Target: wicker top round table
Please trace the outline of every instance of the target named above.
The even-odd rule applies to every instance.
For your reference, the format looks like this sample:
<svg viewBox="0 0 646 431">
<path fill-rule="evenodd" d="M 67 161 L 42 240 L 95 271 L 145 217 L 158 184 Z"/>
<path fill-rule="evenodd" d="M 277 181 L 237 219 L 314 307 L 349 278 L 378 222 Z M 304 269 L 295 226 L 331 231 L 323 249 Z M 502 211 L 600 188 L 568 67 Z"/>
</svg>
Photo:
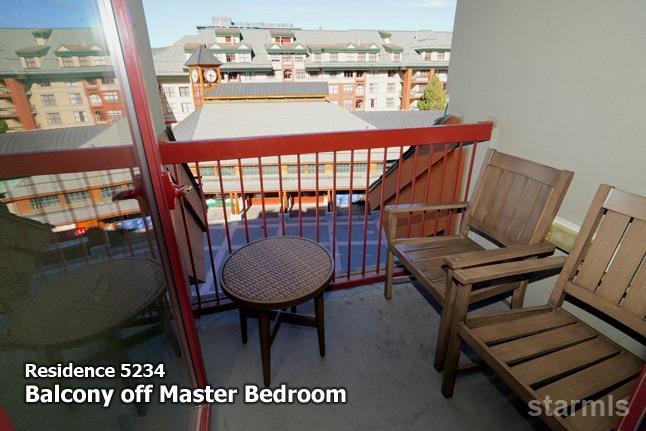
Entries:
<svg viewBox="0 0 646 431">
<path fill-rule="evenodd" d="M 267 387 L 270 383 L 270 347 L 282 322 L 317 327 L 320 356 L 325 356 L 323 293 L 330 281 L 334 272 L 334 263 L 330 254 L 323 246 L 306 238 L 285 236 L 263 239 L 249 243 L 230 255 L 223 265 L 221 280 L 223 290 L 235 302 L 239 305 L 242 339 L 243 343 L 247 343 L 247 317 L 258 317 L 264 383 Z M 296 313 L 296 306 L 313 298 L 315 305 L 315 316 Z M 270 320 L 276 321 L 270 331 Z M 291 306 L 291 312 L 284 311 Z"/>
</svg>

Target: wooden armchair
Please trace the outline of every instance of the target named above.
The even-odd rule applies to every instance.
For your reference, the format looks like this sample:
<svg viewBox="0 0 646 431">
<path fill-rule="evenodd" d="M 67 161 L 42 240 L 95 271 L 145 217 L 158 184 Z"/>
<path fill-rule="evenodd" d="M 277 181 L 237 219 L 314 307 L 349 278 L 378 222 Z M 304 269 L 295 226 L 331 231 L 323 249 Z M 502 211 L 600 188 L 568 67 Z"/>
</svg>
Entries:
<svg viewBox="0 0 646 431">
<path fill-rule="evenodd" d="M 470 345 L 495 372 L 526 402 L 541 403 L 549 397 L 552 409 L 560 399 L 573 406 L 569 416 L 543 406 L 542 419 L 554 430 L 611 430 L 619 419 L 609 414 L 606 404 L 605 414 L 592 415 L 579 405 L 582 400 L 612 402 L 628 398 L 644 365 L 643 361 L 562 308 L 563 300 L 573 298 L 582 305 L 643 344 L 646 333 L 646 198 L 603 185 L 598 189 L 569 257 L 552 257 L 453 270 L 450 296 L 455 298 L 453 324 L 442 389 L 443 395 L 450 397 L 453 392 L 462 341 Z M 547 306 L 517 309 L 466 318 L 469 297 L 474 287 L 481 283 L 505 280 L 511 277 L 528 277 L 537 272 L 557 268 L 562 267 Z"/>
<path fill-rule="evenodd" d="M 452 309 L 445 307 L 447 272 L 443 265 L 443 257 L 467 253 L 462 260 L 449 261 L 449 271 L 468 265 L 504 260 L 521 259 L 552 254 L 554 249 L 552 245 L 542 243 L 562 202 L 573 175 L 571 171 L 560 170 L 489 149 L 474 190 L 473 201 L 447 204 L 423 204 L 387 206 L 385 210 L 387 215 L 388 252 L 386 266 L 385 298 L 392 299 L 394 255 L 417 280 L 443 307 L 434 365 L 438 371 L 442 370 L 448 342 Z M 396 239 L 396 229 L 398 216 L 418 211 L 443 212 L 462 209 L 463 213 L 458 235 Z M 490 287 L 471 292 L 470 302 L 474 303 L 507 292 L 513 292 L 512 307 L 522 306 L 526 282 L 520 282 Z M 473 230 L 506 250 L 487 251 L 466 235 Z"/>
</svg>

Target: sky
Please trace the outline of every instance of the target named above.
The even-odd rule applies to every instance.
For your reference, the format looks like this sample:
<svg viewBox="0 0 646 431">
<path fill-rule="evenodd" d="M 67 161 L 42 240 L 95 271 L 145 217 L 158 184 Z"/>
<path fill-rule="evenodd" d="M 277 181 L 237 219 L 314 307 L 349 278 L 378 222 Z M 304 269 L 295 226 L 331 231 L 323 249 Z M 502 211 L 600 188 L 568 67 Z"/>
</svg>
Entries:
<svg viewBox="0 0 646 431">
<path fill-rule="evenodd" d="M 291 23 L 298 27 L 308 29 L 337 29 L 421 30 L 452 31 L 456 0 L 344 0 L 329 0 L 325 1 L 299 0 L 266 1 L 252 0 L 220 1 L 198 0 L 143 0 L 152 47 L 167 46 L 186 34 L 195 34 L 197 25 L 210 25 L 212 16 L 228 16 L 234 21 Z M 97 16 L 95 0 L 1 0 L 0 27 L 76 27 L 89 25 Z"/>
</svg>

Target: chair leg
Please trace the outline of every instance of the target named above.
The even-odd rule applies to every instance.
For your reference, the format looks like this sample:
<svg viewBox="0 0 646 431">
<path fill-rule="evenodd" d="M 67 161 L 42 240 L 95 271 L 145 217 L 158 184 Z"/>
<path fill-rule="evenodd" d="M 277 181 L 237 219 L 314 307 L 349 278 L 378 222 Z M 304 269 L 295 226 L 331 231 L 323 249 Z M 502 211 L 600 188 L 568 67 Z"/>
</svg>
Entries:
<svg viewBox="0 0 646 431">
<path fill-rule="evenodd" d="M 469 301 L 472 285 L 463 286 L 457 284 L 452 287 L 456 290 L 456 295 L 454 308 L 450 332 L 450 343 L 447 351 L 442 386 L 442 394 L 449 399 L 453 394 L 458 368 L 460 352 L 462 341 L 458 333 L 458 324 L 464 321 L 468 311 Z"/>
<path fill-rule="evenodd" d="M 513 291 L 512 295 L 511 308 L 522 308 L 523 306 L 527 285 L 527 281 L 522 281 L 519 287 Z"/>
<path fill-rule="evenodd" d="M 386 275 L 384 295 L 387 300 L 392 299 L 393 281 L 394 267 L 394 256 L 389 247 L 387 247 L 386 262 Z"/>
<path fill-rule="evenodd" d="M 259 326 L 261 350 L 261 354 L 263 373 L 263 381 L 265 386 L 270 386 L 270 348 L 271 344 L 269 311 L 264 310 L 259 312 Z"/>
<path fill-rule="evenodd" d="M 314 299 L 315 303 L 315 315 L 317 331 L 319 346 L 320 356 L 325 358 L 325 340 L 324 317 L 324 301 L 323 294 L 321 294 Z"/>
<path fill-rule="evenodd" d="M 445 364 L 446 356 L 450 340 L 451 330 L 451 326 L 453 318 L 457 289 L 453 282 L 453 271 L 449 270 L 446 281 L 446 292 L 442 308 L 434 361 L 434 368 L 439 372 L 443 370 Z"/>
<path fill-rule="evenodd" d="M 241 328 L 241 332 L 242 344 L 246 344 L 248 340 L 247 331 L 247 316 L 245 311 L 243 308 L 239 308 L 240 324 Z"/>
</svg>

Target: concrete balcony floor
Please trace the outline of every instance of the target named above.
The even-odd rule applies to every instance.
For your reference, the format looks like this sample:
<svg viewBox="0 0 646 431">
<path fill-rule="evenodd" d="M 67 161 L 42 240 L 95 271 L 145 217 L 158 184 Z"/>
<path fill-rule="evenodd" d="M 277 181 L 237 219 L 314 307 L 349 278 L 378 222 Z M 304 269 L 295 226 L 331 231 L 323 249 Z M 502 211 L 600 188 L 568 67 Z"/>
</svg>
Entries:
<svg viewBox="0 0 646 431">
<path fill-rule="evenodd" d="M 393 301 L 387 302 L 383 297 L 383 283 L 328 293 L 325 298 L 326 340 L 327 354 L 324 359 L 319 356 L 315 329 L 283 324 L 272 346 L 272 388 L 285 382 L 290 387 L 346 387 L 348 404 L 312 405 L 278 405 L 244 404 L 214 405 L 212 430 L 229 430 L 274 429 L 279 430 L 498 430 L 504 429 L 521 430 L 544 429 L 540 422 L 524 414 L 526 407 L 487 369 L 459 376 L 454 397 L 446 400 L 440 393 L 441 373 L 436 372 L 432 365 L 439 320 L 436 303 L 421 295 L 416 286 L 410 283 L 395 286 Z M 238 311 L 231 311 L 202 317 L 197 323 L 210 383 L 216 386 L 241 387 L 246 383 L 261 384 L 262 376 L 257 323 L 254 319 L 249 319 L 249 343 L 241 344 Z M 506 308 L 502 302 L 486 306 L 493 310 Z M 299 312 L 311 312 L 312 304 L 299 306 Z"/>
</svg>

